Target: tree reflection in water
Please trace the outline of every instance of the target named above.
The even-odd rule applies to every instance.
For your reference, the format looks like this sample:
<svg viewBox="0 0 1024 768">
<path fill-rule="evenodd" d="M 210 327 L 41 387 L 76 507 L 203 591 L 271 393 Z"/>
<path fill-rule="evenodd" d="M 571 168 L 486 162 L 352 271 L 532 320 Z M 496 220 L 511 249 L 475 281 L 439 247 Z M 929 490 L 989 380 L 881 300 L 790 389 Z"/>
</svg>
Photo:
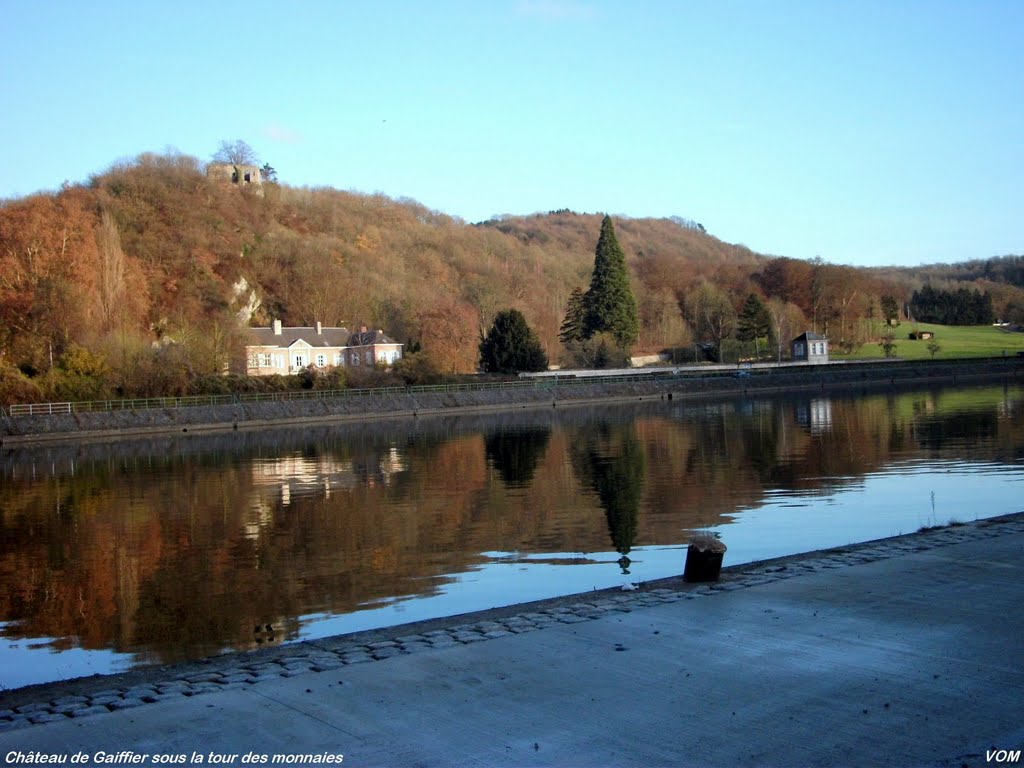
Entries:
<svg viewBox="0 0 1024 768">
<path fill-rule="evenodd" d="M 484 438 L 485 450 L 488 461 L 499 473 L 505 485 L 510 488 L 521 487 L 528 487 L 533 479 L 538 464 L 545 454 L 550 440 L 551 432 L 550 428 L 535 428 L 530 427 L 522 429 L 501 429 L 487 433 Z"/>
<path fill-rule="evenodd" d="M 401 622 L 404 607 L 461 599 L 461 590 L 496 561 L 495 552 L 515 567 L 491 568 L 493 591 L 461 611 L 540 598 L 530 588 L 591 589 L 589 566 L 602 560 L 566 555 L 617 552 L 623 572 L 644 580 L 681 572 L 682 563 L 668 563 L 691 530 L 738 523 L 741 530 L 755 530 L 759 547 L 784 538 L 789 547 L 803 532 L 826 529 L 838 519 L 827 507 L 842 493 L 908 468 L 941 466 L 943 476 L 972 489 L 980 466 L 1004 477 L 1024 462 L 1024 390 L 1019 385 L 917 390 L 850 397 L 811 395 L 537 410 L 0 451 L 0 635 L 18 653 L 40 657 L 71 647 L 129 656 L 136 664 L 198 658 L 227 649 L 322 635 L 322 626 L 363 619 L 380 605 L 395 609 L 387 616 Z M 888 486 L 884 515 L 892 515 L 927 498 L 934 484 L 917 491 L 919 499 L 902 499 L 903 481 Z M 997 506 L 995 476 L 984 478 L 985 515 L 1020 510 Z M 747 510 L 758 510 L 763 528 L 743 529 Z M 17 669 L 20 658 L 0 656 L 0 670 Z M 862 517 L 870 498 L 858 496 L 853 517 Z M 643 546 L 643 563 L 629 560 Z M 975 507 L 950 511 L 970 517 Z"/>
<path fill-rule="evenodd" d="M 636 541 L 638 518 L 644 483 L 646 465 L 643 447 L 636 434 L 634 423 L 616 424 L 602 423 L 578 429 L 572 441 L 572 464 L 582 486 L 597 494 L 605 514 L 612 544 L 621 557 L 618 562 L 624 574 L 628 574 L 631 561 L 628 555 Z"/>
</svg>

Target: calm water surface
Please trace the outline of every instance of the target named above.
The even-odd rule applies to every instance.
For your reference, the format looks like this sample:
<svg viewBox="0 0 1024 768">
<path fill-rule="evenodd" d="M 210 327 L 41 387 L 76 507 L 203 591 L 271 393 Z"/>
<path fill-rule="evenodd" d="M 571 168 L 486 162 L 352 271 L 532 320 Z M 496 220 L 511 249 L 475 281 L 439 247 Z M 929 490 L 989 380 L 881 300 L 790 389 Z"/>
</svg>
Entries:
<svg viewBox="0 0 1024 768">
<path fill-rule="evenodd" d="M 313 638 L 681 574 L 687 540 L 694 530 L 714 530 L 728 544 L 727 565 L 914 531 L 921 527 L 1024 510 L 1024 389 L 1010 385 L 978 388 L 935 389 L 847 398 L 805 397 L 527 411 L 498 416 L 456 417 L 96 446 L 68 446 L 4 452 L 0 457 L 0 684 L 7 687 L 208 656 L 230 650 Z"/>
</svg>

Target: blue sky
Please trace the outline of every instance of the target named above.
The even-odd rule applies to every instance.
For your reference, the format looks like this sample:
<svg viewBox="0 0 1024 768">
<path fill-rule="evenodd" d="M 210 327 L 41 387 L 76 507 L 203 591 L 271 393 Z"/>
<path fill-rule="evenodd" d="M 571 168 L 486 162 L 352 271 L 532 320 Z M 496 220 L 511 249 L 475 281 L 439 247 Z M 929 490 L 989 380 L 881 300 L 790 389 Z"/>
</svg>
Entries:
<svg viewBox="0 0 1024 768">
<path fill-rule="evenodd" d="M 207 161 L 222 140 L 243 139 L 292 186 L 321 186 L 407 198 L 469 221 L 562 208 L 643 217 L 683 216 L 703 223 L 715 236 L 770 254 L 859 265 L 932 263 L 1024 253 L 1024 8 L 1022 0 L 714 0 L 686 2 L 563 0 L 241 2 L 0 0 L 0 199 L 80 182 L 139 152 L 176 150 Z"/>
</svg>

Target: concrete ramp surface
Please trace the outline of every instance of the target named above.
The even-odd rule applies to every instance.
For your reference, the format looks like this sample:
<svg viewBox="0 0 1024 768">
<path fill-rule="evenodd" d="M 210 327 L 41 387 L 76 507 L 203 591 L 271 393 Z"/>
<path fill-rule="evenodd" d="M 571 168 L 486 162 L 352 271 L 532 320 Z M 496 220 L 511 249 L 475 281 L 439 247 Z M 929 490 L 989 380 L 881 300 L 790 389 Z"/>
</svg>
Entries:
<svg viewBox="0 0 1024 768">
<path fill-rule="evenodd" d="M 106 693 L 120 695 L 103 703 L 94 691 L 65 712 L 58 711 L 59 687 L 38 692 L 47 701 L 10 707 L 14 691 L 1 700 L 0 751 L 5 765 L 40 764 L 40 756 L 82 765 L 221 765 L 504 766 L 959 766 L 1019 764 L 1024 740 L 1024 516 L 1018 515 L 725 571 L 716 585 L 655 584 L 629 593 L 594 593 L 539 611 L 473 616 L 464 624 L 438 629 L 401 628 L 405 636 L 358 643 L 349 638 L 316 641 L 290 659 L 279 649 L 274 674 L 259 675 L 260 657 L 247 656 L 242 671 L 222 669 L 178 693 L 158 680 Z M 74 716 L 92 706 L 101 714 Z"/>
</svg>

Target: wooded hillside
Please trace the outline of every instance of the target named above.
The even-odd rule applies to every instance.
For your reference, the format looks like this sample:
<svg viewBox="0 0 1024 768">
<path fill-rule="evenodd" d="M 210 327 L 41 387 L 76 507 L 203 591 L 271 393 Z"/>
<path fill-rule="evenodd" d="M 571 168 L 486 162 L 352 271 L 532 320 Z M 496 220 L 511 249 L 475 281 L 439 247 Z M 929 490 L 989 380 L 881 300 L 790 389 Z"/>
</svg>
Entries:
<svg viewBox="0 0 1024 768">
<path fill-rule="evenodd" d="M 265 182 L 262 194 L 208 178 L 199 159 L 181 155 L 143 155 L 74 186 L 0 204 L 0 374 L 9 400 L 61 396 L 107 395 L 159 394 L 188 388 L 189 380 L 219 373 L 241 346 L 240 317 L 257 326 L 279 317 L 287 325 L 366 325 L 381 328 L 399 341 L 417 343 L 443 373 L 475 371 L 479 341 L 499 310 L 520 309 L 553 362 L 561 357 L 558 334 L 571 291 L 588 285 L 602 216 L 562 211 L 469 224 L 435 212 L 414 201 Z M 720 240 L 689 220 L 614 218 L 640 312 L 641 333 L 633 354 L 691 345 L 704 334 L 694 313 L 684 318 L 688 296 L 714 288 L 738 313 L 751 292 L 777 301 L 793 328 L 829 325 L 846 335 L 887 292 L 905 301 L 915 287 L 912 276 L 767 257 Z M 1024 307 L 1019 288 L 994 302 L 997 315 L 1008 306 Z"/>
</svg>

